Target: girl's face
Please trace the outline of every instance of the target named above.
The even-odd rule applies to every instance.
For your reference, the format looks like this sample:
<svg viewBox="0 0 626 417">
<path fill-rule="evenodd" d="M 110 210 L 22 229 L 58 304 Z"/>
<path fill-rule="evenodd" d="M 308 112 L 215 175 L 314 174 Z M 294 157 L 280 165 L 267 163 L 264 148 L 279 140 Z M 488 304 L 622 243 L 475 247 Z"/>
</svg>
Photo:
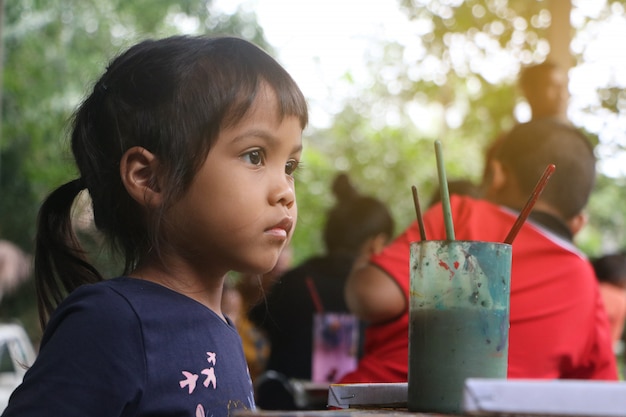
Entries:
<svg viewBox="0 0 626 417">
<path fill-rule="evenodd" d="M 298 117 L 288 116 L 280 120 L 275 92 L 267 86 L 262 86 L 255 101 L 245 117 L 237 124 L 221 131 L 188 190 L 167 215 L 167 230 L 169 242 L 179 260 L 197 270 L 204 275 L 211 274 L 219 276 L 231 270 L 249 273 L 266 273 L 274 267 L 282 250 L 291 238 L 296 225 L 297 211 L 294 183 L 294 173 L 300 160 L 302 148 L 302 129 Z"/>
</svg>

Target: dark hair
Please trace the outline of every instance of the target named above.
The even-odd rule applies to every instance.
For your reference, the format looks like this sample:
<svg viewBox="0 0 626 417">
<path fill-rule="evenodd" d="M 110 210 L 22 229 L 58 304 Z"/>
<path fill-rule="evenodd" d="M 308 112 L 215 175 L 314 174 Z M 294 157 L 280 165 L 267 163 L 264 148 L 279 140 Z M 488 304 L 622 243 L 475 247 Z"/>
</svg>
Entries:
<svg viewBox="0 0 626 417">
<path fill-rule="evenodd" d="M 530 196 L 536 184 L 549 164 L 555 164 L 556 169 L 539 198 L 556 209 L 563 219 L 567 220 L 580 213 L 586 205 L 595 182 L 595 157 L 591 143 L 579 130 L 567 124 L 550 119 L 540 119 L 517 125 L 501 140 L 495 152 L 494 159 L 498 160 L 511 171 L 518 182 L 522 192 Z"/>
<path fill-rule="evenodd" d="M 605 255 L 591 261 L 598 281 L 608 283 L 622 288 L 626 288 L 626 254 L 622 253 L 615 253 L 613 254 Z"/>
<path fill-rule="evenodd" d="M 149 250 L 159 251 L 159 227 L 163 212 L 185 192 L 204 161 L 221 129 L 237 124 L 250 108 L 262 84 L 267 84 L 276 93 L 280 116 L 297 116 L 303 129 L 308 121 L 307 105 L 302 93 L 288 73 L 269 55 L 248 41 L 231 37 L 176 36 L 158 40 L 147 40 L 137 44 L 110 62 L 106 71 L 74 114 L 71 138 L 72 151 L 81 177 L 64 185 L 52 192 L 40 209 L 36 249 L 35 272 L 41 323 L 45 325 L 46 318 L 66 294 L 84 283 L 103 280 L 97 270 L 87 262 L 85 254 L 73 232 L 70 219 L 72 204 L 78 193 L 86 187 L 91 197 L 95 223 L 111 247 L 124 257 L 124 274 L 131 270 Z M 159 176 L 165 181 L 163 206 L 155 213 L 145 213 L 127 193 L 120 178 L 119 163 L 124 153 L 133 146 L 144 147 L 159 159 Z"/>
<path fill-rule="evenodd" d="M 331 254 L 342 254 L 352 256 L 356 256 L 359 252 L 363 243 L 368 239 L 382 233 L 391 238 L 393 234 L 394 224 L 391 214 L 385 204 L 372 197 L 360 195 L 350 182 L 348 177 L 345 173 L 341 173 L 336 176 L 332 186 L 332 191 L 338 202 L 328 211 L 323 237 L 327 251 Z"/>
<path fill-rule="evenodd" d="M 448 181 L 447 186 L 449 195 L 458 195 L 469 196 L 475 198 L 481 197 L 481 188 L 469 179 L 454 179 Z M 440 202 L 441 200 L 441 192 L 440 187 L 437 187 L 432 193 L 427 207 L 430 207 Z"/>
</svg>

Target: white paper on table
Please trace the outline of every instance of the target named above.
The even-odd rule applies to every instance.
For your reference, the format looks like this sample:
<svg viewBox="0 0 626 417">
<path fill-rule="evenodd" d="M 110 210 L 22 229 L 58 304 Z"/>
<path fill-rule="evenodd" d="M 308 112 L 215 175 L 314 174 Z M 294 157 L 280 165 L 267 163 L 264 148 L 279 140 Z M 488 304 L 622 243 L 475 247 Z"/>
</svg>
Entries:
<svg viewBox="0 0 626 417">
<path fill-rule="evenodd" d="M 515 380 L 470 378 L 465 381 L 463 409 L 466 413 L 477 415 L 494 415 L 505 414 L 513 416 L 518 415 L 569 416 L 604 417 L 626 417 L 626 382 L 578 380 Z"/>
<path fill-rule="evenodd" d="M 386 406 L 406 406 L 408 393 L 408 384 L 406 383 L 366 383 L 344 384 L 331 384 L 329 388 L 328 401 L 328 405 L 341 408 L 346 408 L 366 405 L 383 407 Z"/>
</svg>

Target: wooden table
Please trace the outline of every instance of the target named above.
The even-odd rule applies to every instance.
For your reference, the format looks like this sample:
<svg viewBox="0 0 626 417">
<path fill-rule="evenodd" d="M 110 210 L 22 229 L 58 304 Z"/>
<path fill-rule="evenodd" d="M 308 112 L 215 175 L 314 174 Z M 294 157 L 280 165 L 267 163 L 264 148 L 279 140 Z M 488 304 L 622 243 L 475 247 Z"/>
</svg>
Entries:
<svg viewBox="0 0 626 417">
<path fill-rule="evenodd" d="M 449 415 L 425 413 L 418 413 L 410 412 L 405 409 L 361 409 L 351 408 L 349 409 L 327 410 L 315 410 L 283 411 L 262 410 L 254 411 L 237 411 L 233 417 L 431 417 L 435 416 L 458 417 L 462 415 Z"/>
</svg>

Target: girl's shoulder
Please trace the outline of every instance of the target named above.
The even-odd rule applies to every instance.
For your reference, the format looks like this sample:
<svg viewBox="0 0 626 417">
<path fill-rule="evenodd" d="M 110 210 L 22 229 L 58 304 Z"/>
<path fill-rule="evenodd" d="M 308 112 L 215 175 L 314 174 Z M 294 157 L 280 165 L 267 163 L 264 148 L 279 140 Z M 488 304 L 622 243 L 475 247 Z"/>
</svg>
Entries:
<svg viewBox="0 0 626 417">
<path fill-rule="evenodd" d="M 143 317 L 156 313 L 160 315 L 163 311 L 168 311 L 168 315 L 176 316 L 177 312 L 185 314 L 191 310 L 198 314 L 206 313 L 213 314 L 209 309 L 188 297 L 161 285 L 148 281 L 125 276 L 121 276 L 92 284 L 86 284 L 76 289 L 63 301 L 58 310 L 72 310 L 79 309 L 83 312 L 91 312 L 98 314 L 105 312 L 109 316 L 127 320 L 129 315 L 134 315 L 141 321 Z M 155 312 L 154 305 L 160 306 Z"/>
<path fill-rule="evenodd" d="M 95 312 L 97 314 L 99 310 L 106 310 L 109 316 L 119 314 L 126 315 L 132 310 L 133 299 L 142 293 L 145 282 L 135 279 L 127 277 L 118 277 L 91 284 L 86 284 L 79 287 L 69 294 L 59 305 L 52 318 L 61 314 L 79 311 L 83 313 Z"/>
<path fill-rule="evenodd" d="M 61 302 L 52 315 L 46 327 L 43 342 L 45 342 L 46 336 L 56 333 L 61 328 L 81 328 L 95 326 L 102 330 L 120 328 L 136 327 L 138 321 L 132 318 L 136 316 L 132 304 L 124 294 L 128 290 L 128 286 L 124 283 L 125 279 L 116 278 L 92 284 L 83 285 L 74 290 Z"/>
<path fill-rule="evenodd" d="M 83 285 L 72 292 L 59 306 L 53 314 L 47 326 L 42 343 L 54 334 L 71 333 L 82 338 L 85 333 L 95 332 L 98 339 L 105 343 L 115 342 L 122 335 L 129 337 L 139 344 L 145 343 L 145 339 L 157 338 L 161 337 L 161 332 L 152 333 L 150 329 L 162 329 L 163 323 L 185 323 L 201 332 L 210 331 L 215 334 L 229 335 L 236 332 L 235 328 L 227 324 L 217 315 L 205 306 L 186 296 L 158 284 L 130 277 L 118 277 L 91 284 Z"/>
</svg>

